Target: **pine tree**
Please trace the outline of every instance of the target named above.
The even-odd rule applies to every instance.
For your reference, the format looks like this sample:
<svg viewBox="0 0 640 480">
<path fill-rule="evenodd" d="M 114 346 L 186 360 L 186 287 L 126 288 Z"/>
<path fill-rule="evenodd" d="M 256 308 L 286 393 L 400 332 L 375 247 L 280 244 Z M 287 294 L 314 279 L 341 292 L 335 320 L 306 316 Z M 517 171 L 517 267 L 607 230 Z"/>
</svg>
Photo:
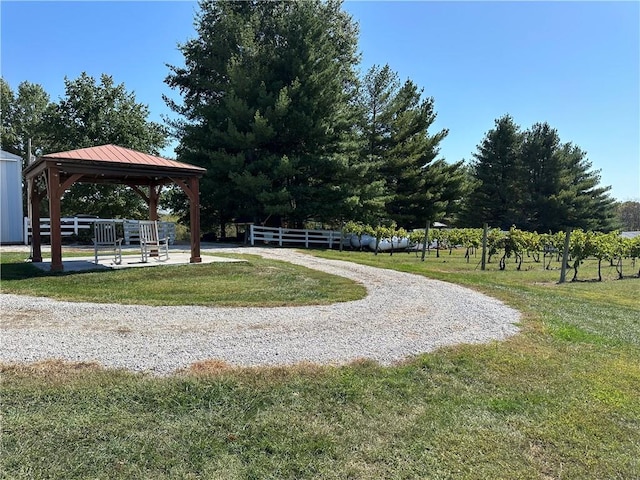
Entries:
<svg viewBox="0 0 640 480">
<path fill-rule="evenodd" d="M 508 230 L 510 226 L 524 223 L 525 217 L 523 210 L 523 191 L 522 182 L 524 178 L 520 150 L 522 136 L 519 126 L 515 124 L 511 116 L 505 115 L 495 121 L 495 127 L 487 133 L 474 154 L 474 160 L 471 165 L 477 184 L 466 200 L 463 221 L 466 225 L 480 227 L 484 221 L 493 226 Z"/>
<path fill-rule="evenodd" d="M 569 143 L 564 143 L 559 151 L 564 163 L 564 184 L 561 191 L 567 216 L 556 226 L 550 224 L 550 229 L 560 229 L 569 226 L 581 228 L 586 230 L 611 231 L 616 227 L 614 201 L 607 193 L 611 190 L 611 186 L 600 186 L 600 180 L 599 171 L 592 171 L 592 164 L 587 158 L 586 153 L 578 147 Z"/>
<path fill-rule="evenodd" d="M 519 182 L 523 191 L 522 206 L 525 214 L 522 223 L 518 224 L 520 229 L 547 231 L 558 231 L 563 218 L 567 217 L 567 212 L 564 207 L 566 199 L 561 198 L 564 187 L 563 176 L 563 159 L 559 152 L 560 140 L 556 130 L 551 128 L 546 122 L 535 124 L 523 134 L 520 152 L 523 168 L 523 176 Z"/>
<path fill-rule="evenodd" d="M 600 187 L 599 171 L 593 171 L 584 151 L 570 143 L 562 143 L 556 130 L 546 123 L 537 123 L 523 133 L 507 114 L 496 121 L 496 127 L 488 133 L 478 148 L 472 168 L 476 185 L 466 199 L 462 224 L 478 227 L 483 221 L 506 230 L 513 224 L 520 228 L 542 232 L 558 231 L 570 226 L 608 231 L 615 227 L 613 201 L 607 194 L 611 187 Z"/>
<path fill-rule="evenodd" d="M 184 104 L 169 103 L 173 109 L 184 116 L 184 120 L 175 124 L 180 141 L 178 152 L 180 160 L 205 167 L 208 171 L 202 181 L 203 224 L 211 228 L 216 220 L 224 233 L 224 226 L 232 217 L 247 216 L 258 222 L 300 224 L 310 218 L 328 220 L 338 217 L 344 209 L 349 192 L 341 186 L 347 167 L 354 127 L 353 110 L 348 107 L 356 85 L 355 76 L 357 29 L 349 16 L 341 11 L 341 2 L 300 1 L 290 2 L 227 2 L 201 1 L 196 26 L 198 37 L 180 46 L 185 59 L 185 68 L 172 67 L 166 83 L 181 90 Z"/>
<path fill-rule="evenodd" d="M 546 122 L 535 124 L 524 133 L 521 151 L 522 161 L 527 175 L 522 180 L 523 189 L 527 192 L 523 207 L 529 215 L 522 228 L 544 232 L 561 230 L 569 226 L 587 229 L 609 230 L 613 228 L 613 201 L 606 194 L 611 187 L 598 187 L 599 179 L 598 172 L 591 172 L 591 164 L 586 158 L 586 153 L 570 143 L 562 144 L 556 130 L 551 128 Z"/>
<path fill-rule="evenodd" d="M 372 67 L 364 78 L 364 92 L 365 127 L 366 145 L 362 158 L 370 167 L 373 175 L 384 187 L 384 194 L 378 198 L 385 199 L 384 217 L 408 228 L 420 227 L 435 215 L 444 215 L 450 204 L 449 197 L 456 196 L 457 189 L 452 187 L 458 183 L 453 178 L 461 164 L 434 163 L 439 151 L 439 144 L 448 132 L 444 130 L 432 135 L 427 131 L 436 119 L 433 98 L 422 99 L 423 92 L 410 79 L 400 86 L 396 75 L 387 65 L 381 68 L 377 66 Z M 443 171 L 448 173 L 442 178 Z"/>
</svg>

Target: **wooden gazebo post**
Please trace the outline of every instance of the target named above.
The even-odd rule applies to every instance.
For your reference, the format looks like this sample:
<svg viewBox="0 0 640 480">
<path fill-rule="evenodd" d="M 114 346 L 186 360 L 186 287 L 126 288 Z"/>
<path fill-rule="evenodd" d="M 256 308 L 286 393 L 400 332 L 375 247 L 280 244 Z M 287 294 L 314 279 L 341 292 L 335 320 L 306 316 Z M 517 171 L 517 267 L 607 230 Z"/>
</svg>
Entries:
<svg viewBox="0 0 640 480">
<path fill-rule="evenodd" d="M 199 234 L 200 230 L 200 213 L 199 190 L 199 181 L 197 177 L 191 177 L 189 180 L 189 186 L 192 194 L 190 197 L 190 221 L 191 243 L 191 254 L 190 263 L 201 263 L 200 248 L 200 238 Z"/>
<path fill-rule="evenodd" d="M 30 218 L 32 233 L 32 253 L 31 258 L 33 262 L 42 262 L 41 240 L 40 223 L 40 203 L 44 196 L 40 191 L 37 184 L 37 177 L 30 177 L 27 182 L 27 188 L 29 189 L 29 193 L 31 205 L 31 218 Z"/>
<path fill-rule="evenodd" d="M 48 187 L 50 226 L 51 254 L 51 271 L 63 271 L 61 241 L 61 227 L 60 223 L 61 215 L 61 199 L 59 171 L 55 166 L 48 167 Z"/>
<path fill-rule="evenodd" d="M 200 238 L 199 234 L 200 230 L 200 221 L 199 182 L 198 177 L 190 177 L 186 183 L 181 179 L 172 178 L 172 181 L 178 185 L 182 189 L 189 199 L 190 205 L 190 226 L 191 254 L 190 263 L 201 263 L 200 246 Z"/>
</svg>

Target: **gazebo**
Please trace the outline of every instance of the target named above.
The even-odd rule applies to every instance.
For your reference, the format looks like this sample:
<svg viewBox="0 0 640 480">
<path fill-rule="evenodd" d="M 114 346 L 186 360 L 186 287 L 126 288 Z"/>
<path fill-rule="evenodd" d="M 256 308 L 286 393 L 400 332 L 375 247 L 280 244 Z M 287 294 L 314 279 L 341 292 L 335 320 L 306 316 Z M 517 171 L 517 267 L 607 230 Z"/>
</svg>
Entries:
<svg viewBox="0 0 640 480">
<path fill-rule="evenodd" d="M 207 170 L 196 166 L 162 158 L 114 145 L 99 146 L 43 155 L 25 168 L 24 173 L 30 198 L 33 254 L 31 259 L 35 262 L 42 262 L 40 227 L 40 202 L 47 196 L 49 200 L 49 206 L 51 231 L 51 271 L 63 271 L 61 247 L 61 197 L 76 182 L 100 184 L 119 184 L 129 186 L 148 203 L 150 220 L 158 220 L 158 204 L 161 188 L 168 184 L 177 184 L 186 194 L 190 203 L 191 263 L 201 263 L 200 255 L 199 180 Z M 40 177 L 43 181 L 37 182 Z"/>
</svg>

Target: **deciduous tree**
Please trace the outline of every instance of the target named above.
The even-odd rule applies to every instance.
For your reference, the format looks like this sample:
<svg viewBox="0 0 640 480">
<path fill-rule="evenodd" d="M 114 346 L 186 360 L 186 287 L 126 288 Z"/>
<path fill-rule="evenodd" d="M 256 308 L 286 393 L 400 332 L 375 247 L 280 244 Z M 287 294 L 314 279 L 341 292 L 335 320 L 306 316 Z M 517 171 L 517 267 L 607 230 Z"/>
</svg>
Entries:
<svg viewBox="0 0 640 480">
<path fill-rule="evenodd" d="M 113 144 L 156 155 L 166 144 L 167 130 L 162 125 L 148 120 L 149 110 L 147 106 L 136 101 L 134 94 L 127 91 L 124 84 L 115 84 L 111 76 L 103 74 L 98 82 L 83 72 L 76 80 L 65 79 L 65 94 L 49 113 L 46 119 L 46 125 L 50 140 L 47 153 L 83 148 L 106 144 Z M 112 217 L 145 218 L 148 214 L 147 206 L 137 194 L 127 187 L 76 183 L 64 196 L 62 203 L 62 215 L 74 215 L 79 213 L 92 214 L 103 217 Z"/>
<path fill-rule="evenodd" d="M 640 231 L 640 202 L 636 201 L 627 201 L 616 204 L 616 213 L 618 221 L 624 231 Z"/>
<path fill-rule="evenodd" d="M 33 156 L 50 150 L 51 144 L 45 119 L 53 107 L 48 95 L 41 85 L 31 83 L 27 81 L 21 82 L 15 95 L 8 84 L 4 79 L 0 79 L 2 120 L 2 135 L 1 142 L 3 150 L 19 155 L 27 161 L 28 141 L 31 140 Z"/>
</svg>

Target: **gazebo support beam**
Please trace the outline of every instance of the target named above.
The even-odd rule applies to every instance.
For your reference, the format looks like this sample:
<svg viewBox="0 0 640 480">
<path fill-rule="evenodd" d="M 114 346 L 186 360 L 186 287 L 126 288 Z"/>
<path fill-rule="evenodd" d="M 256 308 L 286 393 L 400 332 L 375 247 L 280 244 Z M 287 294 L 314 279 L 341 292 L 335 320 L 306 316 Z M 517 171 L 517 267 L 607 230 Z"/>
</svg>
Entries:
<svg viewBox="0 0 640 480">
<path fill-rule="evenodd" d="M 190 226 L 191 254 L 190 263 L 201 263 L 200 240 L 199 234 L 200 230 L 200 223 L 199 184 L 199 180 L 195 177 L 190 177 L 185 181 L 181 179 L 172 178 L 171 180 L 179 186 L 185 193 L 189 199 L 190 203 Z"/>
<path fill-rule="evenodd" d="M 61 240 L 61 186 L 59 169 L 51 165 L 48 170 L 48 187 L 50 226 L 51 254 L 51 271 L 63 271 Z"/>
<path fill-rule="evenodd" d="M 28 186 L 31 203 L 31 219 L 30 217 L 32 232 L 31 242 L 32 246 L 32 253 L 31 257 L 33 262 L 42 262 L 41 238 L 40 223 L 40 204 L 46 193 L 41 192 L 37 184 L 37 177 L 34 176 L 28 179 Z"/>
<path fill-rule="evenodd" d="M 149 219 L 155 221 L 159 220 L 158 212 L 158 208 L 160 195 L 163 184 L 153 184 L 153 183 L 149 185 L 149 192 L 148 196 L 138 185 L 130 184 L 126 184 L 135 192 L 147 203 L 149 211 Z"/>
<path fill-rule="evenodd" d="M 160 193 L 163 185 L 157 185 L 151 184 L 149 187 L 149 195 L 148 200 L 149 212 L 149 216 L 150 220 L 155 221 L 159 220 L 158 212 L 158 208 Z"/>
<path fill-rule="evenodd" d="M 149 192 L 148 196 L 138 185 L 129 184 L 128 186 L 142 198 L 147 204 L 149 211 L 149 220 L 155 221 L 159 221 L 158 210 L 159 199 L 163 184 L 157 184 L 151 183 L 149 186 Z M 157 248 L 152 248 L 150 252 L 150 257 L 158 257 L 158 252 Z"/>
</svg>

